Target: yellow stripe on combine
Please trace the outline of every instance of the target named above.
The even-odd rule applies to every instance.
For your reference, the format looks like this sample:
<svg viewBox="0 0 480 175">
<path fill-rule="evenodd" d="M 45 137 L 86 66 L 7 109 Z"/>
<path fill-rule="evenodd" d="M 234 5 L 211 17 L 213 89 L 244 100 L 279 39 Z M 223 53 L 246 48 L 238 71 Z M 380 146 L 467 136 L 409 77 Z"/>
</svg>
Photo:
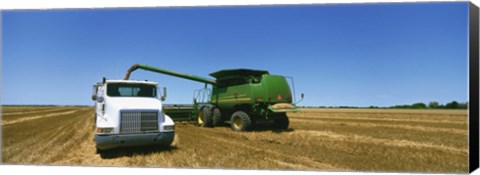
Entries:
<svg viewBox="0 0 480 175">
<path fill-rule="evenodd" d="M 219 99 L 218 102 L 232 102 L 245 101 L 249 101 L 252 99 L 250 98 L 231 98 L 227 99 Z"/>
</svg>

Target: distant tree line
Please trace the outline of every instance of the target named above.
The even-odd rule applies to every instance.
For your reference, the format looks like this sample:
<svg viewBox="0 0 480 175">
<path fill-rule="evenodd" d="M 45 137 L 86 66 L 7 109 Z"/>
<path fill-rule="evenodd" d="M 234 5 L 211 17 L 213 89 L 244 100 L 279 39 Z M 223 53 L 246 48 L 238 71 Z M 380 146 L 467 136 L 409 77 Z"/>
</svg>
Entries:
<svg viewBox="0 0 480 175">
<path fill-rule="evenodd" d="M 368 107 L 347 106 L 301 106 L 299 107 L 306 108 L 371 108 L 392 109 L 467 109 L 468 107 L 468 102 L 463 103 L 455 101 L 449 102 L 445 104 L 440 104 L 439 102 L 433 101 L 426 104 L 422 102 L 414 103 L 410 105 L 398 105 L 387 107 L 370 106 Z"/>
<path fill-rule="evenodd" d="M 462 103 L 455 101 L 449 102 L 445 104 L 440 104 L 439 102 L 433 101 L 427 104 L 419 102 L 420 103 L 415 103 L 411 105 L 400 105 L 390 107 L 392 108 L 398 108 L 417 109 L 467 109 L 468 107 L 468 102 Z"/>
</svg>

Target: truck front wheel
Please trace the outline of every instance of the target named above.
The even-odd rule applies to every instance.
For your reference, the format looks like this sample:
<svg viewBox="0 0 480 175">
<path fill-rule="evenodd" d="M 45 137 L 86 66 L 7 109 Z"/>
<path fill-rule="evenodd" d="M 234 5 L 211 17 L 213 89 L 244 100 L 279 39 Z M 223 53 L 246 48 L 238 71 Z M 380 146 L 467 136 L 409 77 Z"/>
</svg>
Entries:
<svg viewBox="0 0 480 175">
<path fill-rule="evenodd" d="M 242 111 L 238 111 L 234 113 L 233 113 L 231 117 L 231 126 L 233 130 L 238 131 L 246 131 L 250 129 L 251 125 L 251 120 L 247 113 L 246 113 Z"/>
<path fill-rule="evenodd" d="M 101 155 L 101 153 L 102 155 L 105 151 L 98 148 L 96 148 L 96 153 Z"/>
</svg>

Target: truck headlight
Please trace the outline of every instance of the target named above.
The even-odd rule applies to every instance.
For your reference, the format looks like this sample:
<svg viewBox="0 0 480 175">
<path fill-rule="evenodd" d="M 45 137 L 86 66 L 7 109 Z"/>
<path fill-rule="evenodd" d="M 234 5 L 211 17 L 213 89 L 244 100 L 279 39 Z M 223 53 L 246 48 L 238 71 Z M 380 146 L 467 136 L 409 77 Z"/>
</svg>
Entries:
<svg viewBox="0 0 480 175">
<path fill-rule="evenodd" d="M 115 128 L 97 128 L 97 133 L 100 134 L 112 134 L 113 133 L 113 129 Z"/>
<path fill-rule="evenodd" d="M 172 132 L 175 128 L 175 126 L 173 125 L 164 125 L 163 128 L 165 131 L 170 130 L 172 130 Z"/>
</svg>

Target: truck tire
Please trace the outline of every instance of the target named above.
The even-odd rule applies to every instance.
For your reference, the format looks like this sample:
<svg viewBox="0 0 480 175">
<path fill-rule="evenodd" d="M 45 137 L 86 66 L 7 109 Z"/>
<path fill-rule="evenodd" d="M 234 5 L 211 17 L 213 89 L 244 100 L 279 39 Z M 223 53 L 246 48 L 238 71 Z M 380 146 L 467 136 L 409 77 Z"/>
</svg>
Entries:
<svg viewBox="0 0 480 175">
<path fill-rule="evenodd" d="M 285 130 L 283 129 L 288 129 L 289 124 L 289 120 L 286 114 L 287 113 L 279 113 L 281 114 L 277 114 L 274 119 L 273 127 L 276 129 L 280 129 Z"/>
<path fill-rule="evenodd" d="M 96 154 L 100 154 L 100 155 L 104 153 L 104 150 L 102 150 L 98 148 L 96 148 Z"/>
<path fill-rule="evenodd" d="M 221 117 L 221 112 L 218 108 L 214 108 L 213 111 L 213 125 L 215 126 L 219 126 L 223 124 L 222 115 Z"/>
<path fill-rule="evenodd" d="M 247 131 L 250 129 L 251 125 L 251 120 L 247 113 L 246 113 L 242 111 L 238 111 L 234 113 L 233 113 L 231 117 L 231 128 L 236 131 Z"/>
<path fill-rule="evenodd" d="M 197 118 L 198 120 L 198 124 L 203 127 L 213 127 L 213 120 L 212 111 L 210 107 L 203 107 L 200 111 Z"/>
</svg>

